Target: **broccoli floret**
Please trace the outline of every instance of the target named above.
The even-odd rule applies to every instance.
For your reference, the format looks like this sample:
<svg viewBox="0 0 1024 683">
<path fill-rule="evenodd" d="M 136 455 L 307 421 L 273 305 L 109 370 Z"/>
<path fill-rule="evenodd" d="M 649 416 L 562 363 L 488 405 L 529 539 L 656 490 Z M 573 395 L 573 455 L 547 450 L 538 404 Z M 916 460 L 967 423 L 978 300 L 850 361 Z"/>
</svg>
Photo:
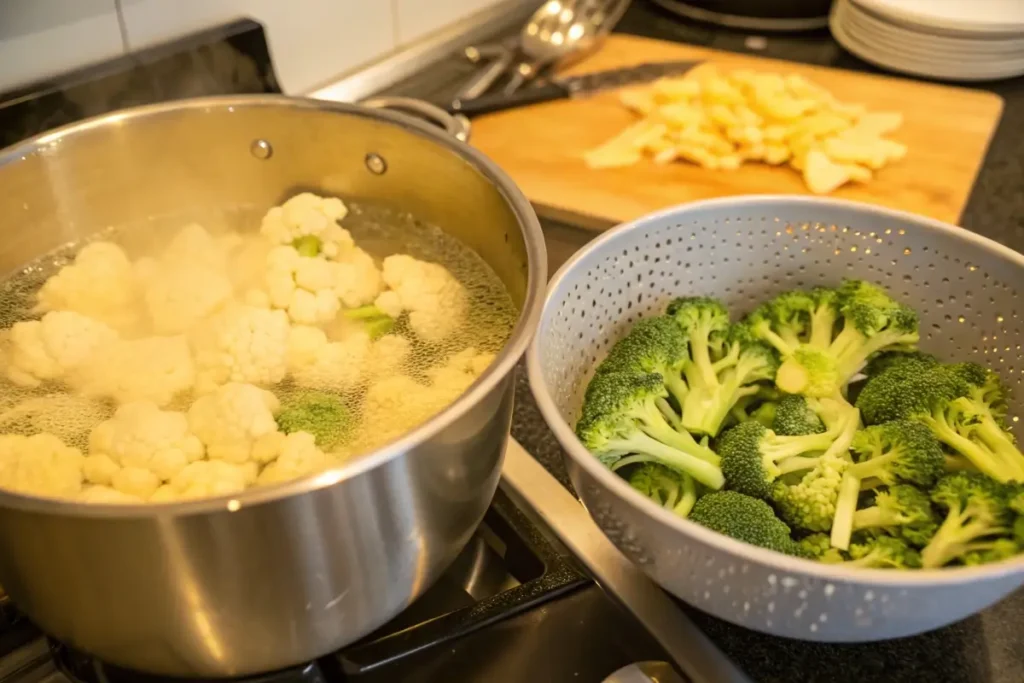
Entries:
<svg viewBox="0 0 1024 683">
<path fill-rule="evenodd" d="M 916 487 L 904 484 L 890 487 L 887 491 L 881 491 L 876 494 L 873 506 L 857 510 L 853 516 L 853 530 L 883 529 L 892 535 L 901 538 L 911 545 L 919 547 L 925 546 L 933 536 L 938 526 L 928 495 Z"/>
<path fill-rule="evenodd" d="M 1000 538 L 993 541 L 988 548 L 975 550 L 963 554 L 960 558 L 961 563 L 968 566 L 973 566 L 1001 561 L 1016 556 L 1022 549 L 1020 542 L 1015 538 Z"/>
<path fill-rule="evenodd" d="M 690 520 L 708 528 L 741 541 L 764 548 L 791 555 L 802 555 L 799 545 L 790 538 L 790 528 L 776 517 L 771 507 L 763 501 L 747 496 L 735 491 L 720 491 L 708 494 L 698 499 L 690 514 Z"/>
<path fill-rule="evenodd" d="M 342 443 L 348 438 L 354 425 L 351 413 L 340 397 L 323 392 L 309 391 L 289 399 L 285 401 L 281 411 L 276 418 L 280 430 L 285 433 L 304 431 L 313 435 L 316 443 L 322 449 L 329 449 Z"/>
<path fill-rule="evenodd" d="M 635 467 L 628 476 L 628 481 L 632 487 L 661 506 L 683 517 L 688 515 L 697 499 L 697 483 L 688 475 L 673 471 L 659 464 L 648 462 Z"/>
<path fill-rule="evenodd" d="M 768 498 L 774 481 L 783 474 L 813 468 L 818 462 L 818 456 L 833 446 L 834 436 L 828 433 L 798 436 L 780 436 L 756 421 L 747 421 L 725 432 L 717 443 L 723 472 L 730 488 L 748 495 L 760 498 Z"/>
<path fill-rule="evenodd" d="M 890 536 L 879 535 L 864 543 L 856 543 L 851 546 L 849 552 L 851 560 L 842 563 L 846 566 L 853 566 L 867 568 L 916 569 L 922 566 L 921 554 L 909 545 L 903 539 Z"/>
<path fill-rule="evenodd" d="M 950 365 L 938 365 L 925 369 L 906 364 L 893 367 L 873 377 L 866 383 L 856 402 L 866 421 L 872 424 L 899 419 L 917 420 L 928 426 L 940 442 L 967 458 L 978 470 L 999 481 L 1024 481 L 1024 457 L 1011 436 L 1002 426 L 1005 404 L 1005 391 L 994 373 L 974 363 L 959 363 Z"/>
<path fill-rule="evenodd" d="M 837 549 L 831 547 L 828 535 L 824 533 L 814 533 L 805 537 L 798 542 L 798 546 L 803 556 L 827 564 L 835 564 L 845 562 L 847 559 L 842 552 Z"/>
<path fill-rule="evenodd" d="M 687 386 L 681 375 L 681 371 L 688 358 L 686 334 L 672 317 L 659 316 L 640 320 L 634 325 L 627 336 L 617 342 L 599 367 L 598 372 L 656 373 L 662 375 L 669 393 L 681 408 L 687 393 Z"/>
<path fill-rule="evenodd" d="M 586 392 L 583 413 L 576 429 L 577 434 L 586 447 L 607 466 L 613 469 L 635 462 L 654 461 L 674 470 L 686 473 L 711 489 L 720 489 L 724 483 L 718 456 L 687 433 L 674 430 L 657 408 L 657 399 L 667 397 L 667 392 L 662 377 L 656 373 L 640 374 L 607 372 L 595 375 Z M 629 453 L 635 456 L 624 460 Z"/>
<path fill-rule="evenodd" d="M 987 552 L 1005 550 L 1005 540 L 1012 535 L 1013 516 L 1009 504 L 1007 487 L 982 474 L 961 472 L 947 475 L 940 480 L 931 493 L 931 500 L 944 511 L 943 521 L 929 543 L 922 551 L 922 563 L 925 568 L 938 568 L 968 556 L 976 560 L 984 557 Z"/>
<path fill-rule="evenodd" d="M 315 257 L 320 253 L 322 245 L 321 241 L 316 235 L 304 235 L 293 240 L 292 245 L 301 256 L 306 257 Z"/>
<path fill-rule="evenodd" d="M 913 421 L 895 421 L 881 425 L 872 426 L 857 432 L 853 440 L 852 449 L 859 461 L 847 469 L 836 504 L 836 511 L 832 526 L 832 545 L 842 549 L 849 547 L 851 533 L 855 527 L 855 513 L 862 482 L 871 481 L 879 485 L 893 485 L 905 482 L 928 488 L 943 474 L 945 461 L 941 446 L 928 428 Z"/>
<path fill-rule="evenodd" d="M 394 319 L 390 317 L 373 304 L 346 310 L 343 315 L 347 318 L 351 320 L 359 321 L 372 339 L 377 339 L 389 333 L 393 330 L 395 323 Z"/>
<path fill-rule="evenodd" d="M 837 290 L 816 290 L 808 294 L 790 292 L 767 303 L 752 314 L 747 323 L 757 336 L 775 347 L 784 359 L 777 372 L 776 384 L 787 393 L 832 397 L 845 387 L 874 354 L 887 350 L 911 348 L 919 340 L 917 315 L 912 309 L 895 301 L 880 287 L 858 280 L 849 280 Z M 841 331 L 833 337 L 833 326 L 841 320 Z"/>
<path fill-rule="evenodd" d="M 794 528 L 820 532 L 828 531 L 832 526 L 840 484 L 844 473 L 850 464 L 848 459 L 838 456 L 828 456 L 820 459 L 813 469 L 803 475 L 799 481 L 791 484 L 784 479 L 776 480 L 771 489 L 771 498 L 782 519 Z"/>
<path fill-rule="evenodd" d="M 939 360 L 933 355 L 919 351 L 890 351 L 878 355 L 869 361 L 863 372 L 870 377 L 896 367 L 905 367 L 909 369 L 927 369 L 940 364 Z"/>
<path fill-rule="evenodd" d="M 784 436 L 795 436 L 824 433 L 826 428 L 820 417 L 805 397 L 798 395 L 787 395 L 779 401 L 771 427 L 776 434 Z"/>
<path fill-rule="evenodd" d="M 667 312 L 674 318 L 688 340 L 688 358 L 683 371 L 688 389 L 687 395 L 681 405 L 682 427 L 696 434 L 717 435 L 733 407 L 743 398 L 759 392 L 756 383 L 774 378 L 778 362 L 777 354 L 769 346 L 749 337 L 744 328 L 729 325 L 728 312 L 720 302 L 707 298 L 682 298 L 672 301 Z"/>
</svg>

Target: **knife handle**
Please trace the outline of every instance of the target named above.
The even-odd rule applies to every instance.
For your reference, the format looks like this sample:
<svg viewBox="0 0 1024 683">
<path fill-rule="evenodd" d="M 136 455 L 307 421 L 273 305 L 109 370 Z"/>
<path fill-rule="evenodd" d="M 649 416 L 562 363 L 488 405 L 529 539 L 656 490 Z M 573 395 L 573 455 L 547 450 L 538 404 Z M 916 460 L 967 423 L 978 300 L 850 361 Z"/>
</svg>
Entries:
<svg viewBox="0 0 1024 683">
<path fill-rule="evenodd" d="M 500 111 L 517 107 L 564 99 L 570 97 L 570 91 L 566 86 L 555 82 L 549 82 L 544 84 L 519 90 L 510 95 L 500 94 L 485 95 L 474 99 L 466 100 L 456 99 L 448 107 L 449 113 L 473 116 Z"/>
</svg>

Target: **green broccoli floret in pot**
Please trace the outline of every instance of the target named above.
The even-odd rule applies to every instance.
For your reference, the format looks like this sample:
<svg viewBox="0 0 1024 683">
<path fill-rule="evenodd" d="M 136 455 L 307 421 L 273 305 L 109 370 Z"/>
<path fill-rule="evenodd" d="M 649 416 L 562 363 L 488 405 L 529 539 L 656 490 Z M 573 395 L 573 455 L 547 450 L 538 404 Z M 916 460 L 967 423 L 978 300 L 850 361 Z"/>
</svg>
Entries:
<svg viewBox="0 0 1024 683">
<path fill-rule="evenodd" d="M 610 372 L 623 372 L 639 374 L 656 373 L 662 376 L 669 394 L 681 408 L 688 390 L 681 373 L 687 358 L 687 337 L 672 317 L 658 316 L 639 320 L 627 335 L 616 343 L 598 369 L 597 373 Z"/>
<path fill-rule="evenodd" d="M 667 391 L 661 376 L 655 373 L 646 374 L 616 373 L 610 372 L 595 375 L 587 389 L 582 416 L 575 431 L 583 444 L 606 465 L 613 469 L 639 462 L 652 461 L 692 476 L 701 483 L 714 490 L 720 489 L 724 483 L 718 455 L 698 442 L 688 432 L 675 431 L 657 407 L 657 399 L 667 397 Z"/>
<path fill-rule="evenodd" d="M 697 500 L 690 514 L 689 519 L 710 529 L 747 543 L 786 554 L 800 556 L 804 554 L 797 543 L 792 540 L 789 527 L 776 517 L 771 507 L 765 502 L 734 491 L 720 491 L 705 495 Z"/>
<path fill-rule="evenodd" d="M 914 547 L 924 547 L 934 535 L 938 526 L 928 494 L 911 485 L 901 484 L 876 493 L 873 505 L 856 511 L 853 516 L 853 531 L 882 530 L 891 535 L 901 538 Z"/>
<path fill-rule="evenodd" d="M 845 566 L 886 569 L 914 569 L 922 567 L 922 561 L 920 553 L 912 547 L 903 539 L 891 536 L 879 535 L 866 542 L 852 544 L 849 551 L 851 560 L 841 563 Z"/>
<path fill-rule="evenodd" d="M 784 436 L 796 436 L 825 433 L 826 428 L 820 416 L 812 406 L 813 402 L 802 396 L 793 394 L 784 396 L 778 403 L 771 427 L 776 434 Z"/>
<path fill-rule="evenodd" d="M 318 447 L 325 450 L 341 444 L 348 438 L 354 425 L 351 413 L 340 397 L 324 392 L 308 391 L 286 401 L 276 419 L 280 430 L 287 434 L 302 431 L 312 434 Z"/>
</svg>

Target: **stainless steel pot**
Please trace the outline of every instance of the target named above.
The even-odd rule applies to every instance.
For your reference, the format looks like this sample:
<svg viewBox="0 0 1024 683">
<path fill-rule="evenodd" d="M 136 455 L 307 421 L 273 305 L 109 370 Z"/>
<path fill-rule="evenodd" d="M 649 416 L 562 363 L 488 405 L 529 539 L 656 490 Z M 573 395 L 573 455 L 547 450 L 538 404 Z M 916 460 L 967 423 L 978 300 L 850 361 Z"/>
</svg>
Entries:
<svg viewBox="0 0 1024 683">
<path fill-rule="evenodd" d="M 106 227 L 189 210 L 199 214 L 240 206 L 266 209 L 300 189 L 393 206 L 440 227 L 476 250 L 498 274 L 522 312 L 511 337 L 496 361 L 460 399 L 415 431 L 369 455 L 322 474 L 234 497 L 156 506 L 85 506 L 0 492 L 0 582 L 20 608 L 49 634 L 114 664 L 163 675 L 217 677 L 267 671 L 314 658 L 353 641 L 386 622 L 422 593 L 455 557 L 481 519 L 497 485 L 512 412 L 514 366 L 536 328 L 547 269 L 542 233 L 529 203 L 502 172 L 480 154 L 436 128 L 401 114 L 365 107 L 273 96 L 244 96 L 183 101 L 131 109 L 62 128 L 0 153 L 0 219 L 5 237 L 0 269 L 4 273 L 62 244 Z M 466 132 L 461 121 L 447 120 L 448 133 Z"/>
</svg>

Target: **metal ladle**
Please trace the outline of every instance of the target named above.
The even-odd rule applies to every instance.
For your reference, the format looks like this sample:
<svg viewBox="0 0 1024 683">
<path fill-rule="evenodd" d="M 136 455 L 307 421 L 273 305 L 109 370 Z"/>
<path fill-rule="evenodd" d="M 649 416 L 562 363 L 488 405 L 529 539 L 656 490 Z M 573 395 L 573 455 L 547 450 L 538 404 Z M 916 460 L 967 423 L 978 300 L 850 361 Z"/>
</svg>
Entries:
<svg viewBox="0 0 1024 683">
<path fill-rule="evenodd" d="M 600 42 L 616 25 L 629 5 L 629 0 L 549 0 L 532 15 L 520 33 L 520 52 L 526 57 L 515 66 L 510 80 L 504 89 L 504 94 L 512 94 L 545 68 L 556 63 L 561 66 L 577 61 L 596 48 Z"/>
</svg>

